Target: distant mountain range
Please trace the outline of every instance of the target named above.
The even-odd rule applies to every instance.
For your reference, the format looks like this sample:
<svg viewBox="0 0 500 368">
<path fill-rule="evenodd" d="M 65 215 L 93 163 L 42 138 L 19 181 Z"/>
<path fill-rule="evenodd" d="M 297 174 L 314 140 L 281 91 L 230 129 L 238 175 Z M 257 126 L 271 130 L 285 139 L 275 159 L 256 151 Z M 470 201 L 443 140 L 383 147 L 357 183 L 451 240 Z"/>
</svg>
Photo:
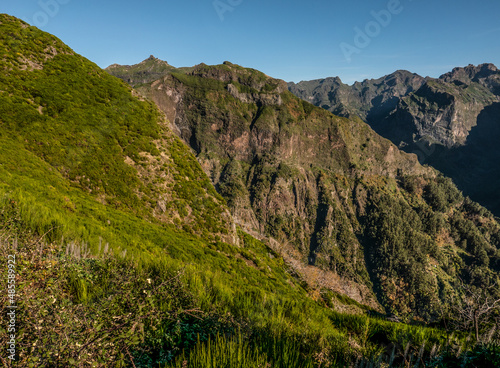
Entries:
<svg viewBox="0 0 500 368">
<path fill-rule="evenodd" d="M 350 86 L 342 83 L 338 77 L 288 84 L 289 90 L 297 96 L 341 116 L 349 117 L 358 116 L 380 134 L 389 139 L 401 149 L 407 152 L 416 153 L 420 162 L 433 166 L 452 178 L 461 189 L 474 200 L 479 202 L 500 216 L 500 199 L 497 193 L 500 188 L 500 151 L 497 144 L 500 138 L 500 71 L 492 64 L 483 64 L 478 66 L 469 65 L 463 68 L 456 68 L 438 78 L 423 77 L 406 71 L 397 71 L 385 77 L 357 82 Z"/>
</svg>

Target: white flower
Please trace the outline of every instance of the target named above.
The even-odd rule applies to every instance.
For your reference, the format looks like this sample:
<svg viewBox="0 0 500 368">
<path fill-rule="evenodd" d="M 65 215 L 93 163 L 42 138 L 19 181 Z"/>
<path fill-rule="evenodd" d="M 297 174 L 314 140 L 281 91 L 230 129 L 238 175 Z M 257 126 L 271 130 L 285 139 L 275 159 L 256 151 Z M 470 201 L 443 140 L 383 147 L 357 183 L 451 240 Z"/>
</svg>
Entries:
<svg viewBox="0 0 500 368">
<path fill-rule="evenodd" d="M 151 279 L 148 278 L 147 280 L 148 284 L 151 284 Z"/>
</svg>

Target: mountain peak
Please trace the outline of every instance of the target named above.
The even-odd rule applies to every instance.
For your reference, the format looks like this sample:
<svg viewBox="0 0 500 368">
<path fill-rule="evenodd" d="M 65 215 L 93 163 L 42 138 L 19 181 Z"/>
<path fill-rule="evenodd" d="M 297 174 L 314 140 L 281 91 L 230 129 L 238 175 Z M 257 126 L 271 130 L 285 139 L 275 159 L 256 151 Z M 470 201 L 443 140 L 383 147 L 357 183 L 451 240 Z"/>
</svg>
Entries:
<svg viewBox="0 0 500 368">
<path fill-rule="evenodd" d="M 339 85 L 343 85 L 344 84 L 341 79 L 341 78 L 337 76 L 335 77 L 329 77 L 324 79 L 319 83 L 323 84 L 324 82 L 328 82 L 335 83 Z"/>
<path fill-rule="evenodd" d="M 139 64 L 151 62 L 156 62 L 163 63 L 167 65 L 169 65 L 167 61 L 162 60 L 158 58 L 153 55 L 151 55 L 146 59 L 144 60 Z"/>
<path fill-rule="evenodd" d="M 113 64 L 105 68 L 107 72 L 126 81 L 128 83 L 134 86 L 138 84 L 147 83 L 160 78 L 177 69 L 170 65 L 165 61 L 150 55 L 150 56 L 138 64 L 132 65 L 127 65 Z"/>
<path fill-rule="evenodd" d="M 401 69 L 400 70 L 396 70 L 396 71 L 386 76 L 385 78 L 390 77 L 392 76 L 401 78 L 416 77 L 421 77 L 421 76 L 415 73 L 413 73 L 407 70 Z"/>
</svg>

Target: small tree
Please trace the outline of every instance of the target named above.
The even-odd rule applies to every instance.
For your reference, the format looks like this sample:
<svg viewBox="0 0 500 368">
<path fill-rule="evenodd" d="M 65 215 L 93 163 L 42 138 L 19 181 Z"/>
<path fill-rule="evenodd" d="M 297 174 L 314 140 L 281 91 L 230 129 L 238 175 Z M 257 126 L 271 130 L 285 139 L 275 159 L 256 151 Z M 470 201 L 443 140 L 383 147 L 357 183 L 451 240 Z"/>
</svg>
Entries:
<svg viewBox="0 0 500 368">
<path fill-rule="evenodd" d="M 480 335 L 485 333 L 489 327 L 491 332 L 499 332 L 500 312 L 500 298 L 495 298 L 490 295 L 489 290 L 497 285 L 487 288 L 478 288 L 461 282 L 461 289 L 464 293 L 457 298 L 451 307 L 453 314 L 455 327 L 461 330 L 469 331 L 473 330 L 475 335 L 476 341 L 480 342 Z M 492 334 L 488 337 L 491 338 Z"/>
</svg>

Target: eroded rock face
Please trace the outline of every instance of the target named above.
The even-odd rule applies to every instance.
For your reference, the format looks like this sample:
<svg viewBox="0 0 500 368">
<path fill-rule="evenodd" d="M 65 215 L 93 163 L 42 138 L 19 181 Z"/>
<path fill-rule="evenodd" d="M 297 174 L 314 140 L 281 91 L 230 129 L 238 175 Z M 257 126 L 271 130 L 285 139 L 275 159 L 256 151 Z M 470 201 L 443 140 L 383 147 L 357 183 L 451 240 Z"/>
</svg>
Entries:
<svg viewBox="0 0 500 368">
<path fill-rule="evenodd" d="M 427 82 L 415 92 L 401 99 L 394 111 L 384 118 L 376 122 L 372 122 L 375 129 L 388 138 L 402 147 L 423 140 L 433 144 L 438 144 L 448 148 L 464 145 L 471 129 L 476 125 L 479 113 L 487 106 L 499 100 L 497 97 L 484 90 L 485 95 L 482 99 L 462 86 L 451 85 L 441 80 Z"/>
<path fill-rule="evenodd" d="M 356 115 L 368 123 L 378 132 L 402 147 L 410 145 L 423 139 L 430 143 L 443 145 L 448 148 L 464 145 L 471 128 L 476 125 L 477 116 L 487 106 L 499 101 L 500 71 L 492 64 L 484 64 L 477 66 L 470 65 L 464 68 L 455 68 L 452 72 L 445 74 L 438 79 L 426 78 L 404 71 L 399 71 L 379 79 L 357 82 L 350 86 L 343 84 L 339 78 L 329 78 L 322 80 L 289 84 L 289 89 L 299 97 L 342 116 Z"/>
<path fill-rule="evenodd" d="M 236 98 L 242 102 L 247 103 L 254 103 L 261 106 L 274 105 L 282 105 L 283 102 L 279 92 L 266 94 L 252 93 L 243 93 L 239 92 L 236 86 L 230 83 L 229 83 L 227 87 L 228 90 L 231 95 Z"/>
<path fill-rule="evenodd" d="M 492 64 L 483 64 L 476 66 L 471 64 L 466 67 L 461 68 L 459 67 L 453 69 L 452 71 L 441 76 L 440 79 L 448 83 L 453 83 L 457 85 L 468 85 L 474 82 L 484 86 L 491 90 L 498 86 L 498 82 L 500 81 L 500 72 L 496 66 Z"/>
</svg>

